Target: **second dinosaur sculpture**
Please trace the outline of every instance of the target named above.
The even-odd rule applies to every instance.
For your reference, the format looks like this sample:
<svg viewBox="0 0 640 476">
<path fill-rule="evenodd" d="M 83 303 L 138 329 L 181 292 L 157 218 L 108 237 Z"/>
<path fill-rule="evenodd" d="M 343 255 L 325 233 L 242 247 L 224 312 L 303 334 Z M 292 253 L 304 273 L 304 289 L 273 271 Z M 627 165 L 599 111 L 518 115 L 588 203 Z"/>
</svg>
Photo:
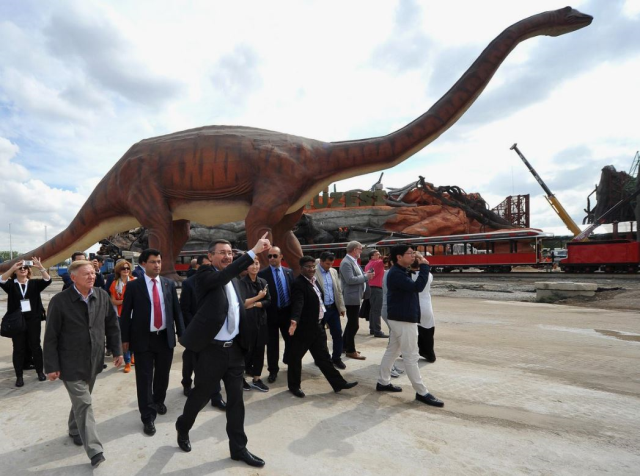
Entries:
<svg viewBox="0 0 640 476">
<path fill-rule="evenodd" d="M 142 225 L 149 230 L 149 246 L 161 250 L 163 259 L 163 274 L 177 279 L 174 267 L 175 258 L 188 238 L 190 220 L 209 226 L 245 219 L 248 243 L 253 243 L 267 231 L 273 243 L 280 246 L 288 262 L 296 269 L 301 248 L 291 229 L 301 216 L 305 204 L 320 191 L 335 181 L 389 168 L 400 163 L 432 142 L 456 122 L 475 101 L 509 53 L 522 41 L 538 35 L 558 36 L 590 25 L 592 17 L 568 7 L 559 10 L 540 13 L 512 25 L 493 40 L 464 74 L 427 112 L 403 128 L 386 136 L 346 142 L 325 142 L 254 128 L 230 126 L 208 126 L 144 140 L 132 146 L 100 182 L 67 228 L 49 241 L 23 256 L 39 256 L 47 267 L 66 259 L 75 249 L 85 249 L 106 236 Z M 0 264 L 0 271 L 6 271 L 14 261 Z"/>
</svg>

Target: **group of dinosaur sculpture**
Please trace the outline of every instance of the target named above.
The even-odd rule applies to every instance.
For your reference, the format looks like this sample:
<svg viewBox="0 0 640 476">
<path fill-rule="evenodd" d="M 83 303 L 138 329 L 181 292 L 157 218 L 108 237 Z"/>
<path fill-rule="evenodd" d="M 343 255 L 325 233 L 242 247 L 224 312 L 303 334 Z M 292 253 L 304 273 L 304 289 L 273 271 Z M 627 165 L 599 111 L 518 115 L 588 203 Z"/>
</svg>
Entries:
<svg viewBox="0 0 640 476">
<path fill-rule="evenodd" d="M 295 267 L 302 252 L 292 228 L 302 215 L 305 204 L 332 182 L 393 167 L 427 146 L 455 123 L 476 100 L 506 57 L 522 40 L 541 35 L 556 36 L 575 31 L 590 24 L 592 17 L 567 7 L 531 16 L 510 26 L 494 39 L 455 84 L 427 112 L 404 127 L 385 136 L 344 142 L 325 142 L 271 131 L 239 126 L 207 126 L 143 140 L 133 145 L 98 184 L 69 226 L 63 231 L 25 256 L 40 256 L 46 267 L 68 258 L 73 250 L 86 249 L 101 239 L 117 232 L 142 226 L 149 230 L 149 246 L 161 250 L 163 257 L 163 274 L 177 279 L 173 263 L 188 238 L 190 220 L 210 226 L 245 219 L 248 243 L 253 243 L 267 231 L 272 242 L 279 245 L 289 263 Z M 0 272 L 8 269 L 14 261 L 0 264 Z M 126 194 L 113 192 L 127 190 Z"/>
</svg>

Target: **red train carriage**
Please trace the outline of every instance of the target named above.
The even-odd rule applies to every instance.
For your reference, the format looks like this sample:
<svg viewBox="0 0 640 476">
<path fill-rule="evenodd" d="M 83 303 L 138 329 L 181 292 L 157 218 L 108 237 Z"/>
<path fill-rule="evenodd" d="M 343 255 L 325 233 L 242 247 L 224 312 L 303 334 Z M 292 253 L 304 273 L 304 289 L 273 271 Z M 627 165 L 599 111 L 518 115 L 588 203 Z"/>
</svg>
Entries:
<svg viewBox="0 0 640 476">
<path fill-rule="evenodd" d="M 588 273 L 597 271 L 634 273 L 638 272 L 640 261 L 640 242 L 624 240 L 611 240 L 609 241 L 599 241 L 571 242 L 567 243 L 568 257 L 560 261 L 560 267 L 563 271 L 570 272 L 579 272 Z"/>
</svg>

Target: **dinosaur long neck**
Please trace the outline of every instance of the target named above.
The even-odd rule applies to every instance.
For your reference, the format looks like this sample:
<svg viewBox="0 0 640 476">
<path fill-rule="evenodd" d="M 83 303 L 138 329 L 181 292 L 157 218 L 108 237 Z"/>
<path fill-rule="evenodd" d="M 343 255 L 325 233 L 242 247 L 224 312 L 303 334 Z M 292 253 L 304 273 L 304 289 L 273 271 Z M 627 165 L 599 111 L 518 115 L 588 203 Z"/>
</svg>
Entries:
<svg viewBox="0 0 640 476">
<path fill-rule="evenodd" d="M 508 28 L 492 41 L 456 83 L 424 114 L 401 129 L 386 136 L 361 140 L 332 143 L 327 165 L 324 169 L 326 180 L 335 181 L 385 169 L 398 164 L 417 152 L 436 139 L 456 122 L 477 99 L 501 64 L 514 48 L 521 42 L 531 37 L 543 34 L 548 28 L 551 12 L 546 12 L 528 18 L 517 23 Z"/>
</svg>

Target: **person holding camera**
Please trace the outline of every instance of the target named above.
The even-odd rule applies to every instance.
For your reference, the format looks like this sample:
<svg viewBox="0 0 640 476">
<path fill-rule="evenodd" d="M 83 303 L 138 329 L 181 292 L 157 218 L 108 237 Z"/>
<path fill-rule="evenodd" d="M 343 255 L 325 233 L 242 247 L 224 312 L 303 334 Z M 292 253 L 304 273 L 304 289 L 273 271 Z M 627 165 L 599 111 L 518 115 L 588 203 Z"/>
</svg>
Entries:
<svg viewBox="0 0 640 476">
<path fill-rule="evenodd" d="M 33 257 L 32 260 L 26 260 L 18 261 L 0 277 L 0 286 L 8 295 L 7 311 L 8 315 L 20 308 L 26 324 L 26 330 L 13 338 L 13 364 L 16 376 L 16 387 L 24 386 L 23 373 L 25 355 L 28 348 L 31 352 L 39 381 L 45 381 L 46 377 L 43 371 L 43 356 L 40 338 L 41 334 L 41 321 L 45 319 L 45 313 L 41 298 L 41 292 L 51 284 L 51 278 L 41 263 L 39 258 Z M 43 279 L 31 280 L 31 266 L 36 266 L 42 275 Z"/>
</svg>

